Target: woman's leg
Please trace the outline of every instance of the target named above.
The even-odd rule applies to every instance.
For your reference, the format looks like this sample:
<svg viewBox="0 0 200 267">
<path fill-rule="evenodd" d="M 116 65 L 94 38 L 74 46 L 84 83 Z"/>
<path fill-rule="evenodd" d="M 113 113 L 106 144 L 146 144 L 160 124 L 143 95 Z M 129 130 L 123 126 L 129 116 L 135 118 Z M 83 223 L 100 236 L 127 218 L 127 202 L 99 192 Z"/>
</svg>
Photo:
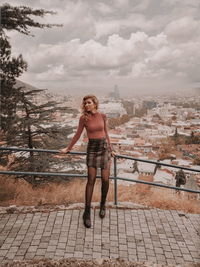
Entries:
<svg viewBox="0 0 200 267">
<path fill-rule="evenodd" d="M 83 219 L 85 227 L 90 228 L 91 226 L 90 210 L 92 197 L 93 193 L 94 186 L 96 179 L 96 169 L 92 167 L 88 167 L 88 178 L 85 193 L 85 210 L 83 214 Z"/>
<path fill-rule="evenodd" d="M 107 195 L 109 188 L 109 180 L 110 172 L 110 168 L 106 168 L 108 169 L 102 169 L 101 172 L 101 183 L 102 181 L 101 188 L 101 202 L 104 206 L 105 204 Z"/>
<path fill-rule="evenodd" d="M 101 169 L 101 183 L 102 181 L 101 188 L 101 198 L 100 209 L 99 216 L 102 218 L 106 217 L 105 216 L 105 206 L 107 195 L 109 188 L 109 184 L 110 168 L 110 164 L 107 165 L 109 166 L 105 169 Z"/>
<path fill-rule="evenodd" d="M 91 203 L 93 192 L 94 187 L 96 179 L 96 175 L 97 171 L 96 168 L 92 167 L 88 167 L 88 178 L 86 186 L 85 195 L 85 202 L 86 206 L 90 206 L 91 204 Z"/>
</svg>

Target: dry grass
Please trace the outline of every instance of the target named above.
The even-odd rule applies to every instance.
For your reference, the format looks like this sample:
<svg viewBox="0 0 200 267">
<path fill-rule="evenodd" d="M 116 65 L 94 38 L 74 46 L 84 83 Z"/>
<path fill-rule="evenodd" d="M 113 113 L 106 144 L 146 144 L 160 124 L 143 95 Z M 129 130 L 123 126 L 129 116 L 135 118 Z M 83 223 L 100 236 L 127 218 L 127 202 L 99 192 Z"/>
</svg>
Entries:
<svg viewBox="0 0 200 267">
<path fill-rule="evenodd" d="M 183 193 L 177 194 L 169 189 L 156 189 L 149 186 L 144 185 L 140 185 L 139 189 L 137 185 L 135 186 L 129 186 L 129 187 L 128 191 L 124 186 L 120 186 L 119 191 L 119 198 L 118 196 L 119 201 L 129 201 L 138 203 L 143 204 L 148 206 L 162 209 L 179 210 L 189 213 L 195 213 L 200 214 L 200 200 L 192 199 L 188 198 L 188 195 Z"/>
<path fill-rule="evenodd" d="M 44 184 L 38 187 L 34 187 L 22 179 L 16 180 L 8 176 L 0 176 L 0 206 L 17 205 L 17 206 L 26 205 L 33 205 L 35 206 L 43 204 L 65 204 L 84 202 L 84 194 L 86 182 L 86 179 L 73 179 L 72 181 L 65 183 L 52 183 Z M 200 213 L 200 201 L 195 199 L 188 199 L 188 195 L 181 192 L 181 194 L 176 194 L 170 190 L 166 189 L 155 189 L 150 186 L 138 184 L 138 185 L 125 186 L 121 185 L 118 186 L 118 201 L 128 201 L 162 209 L 173 209 L 191 213 Z M 100 198 L 100 180 L 98 179 L 96 183 L 92 201 L 95 202 L 99 202 Z M 108 201 L 114 201 L 114 188 L 111 182 L 108 197 Z"/>
</svg>

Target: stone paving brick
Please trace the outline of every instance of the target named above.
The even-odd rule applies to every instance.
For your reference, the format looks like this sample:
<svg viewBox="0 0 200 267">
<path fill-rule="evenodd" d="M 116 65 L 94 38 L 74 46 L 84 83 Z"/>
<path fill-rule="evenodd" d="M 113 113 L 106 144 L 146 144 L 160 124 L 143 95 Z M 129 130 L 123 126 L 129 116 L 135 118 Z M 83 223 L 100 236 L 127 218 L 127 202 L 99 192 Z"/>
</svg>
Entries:
<svg viewBox="0 0 200 267">
<path fill-rule="evenodd" d="M 74 253 L 71 253 L 65 252 L 64 257 L 66 258 L 70 258 L 74 256 Z"/>
<path fill-rule="evenodd" d="M 30 245 L 30 243 L 21 243 L 20 248 L 21 249 L 28 249 Z"/>
<path fill-rule="evenodd" d="M 46 252 L 45 254 L 45 258 L 53 259 L 55 254 L 53 253 L 55 252 Z"/>
<path fill-rule="evenodd" d="M 93 252 L 92 256 L 94 259 L 99 258 L 103 257 L 102 256 L 102 254 L 98 252 Z"/>
<path fill-rule="evenodd" d="M 75 251 L 73 256 L 76 258 L 83 258 L 83 252 L 81 251 Z"/>
<path fill-rule="evenodd" d="M 46 242 L 41 242 L 38 247 L 38 248 L 45 249 L 48 247 L 48 243 Z"/>
<path fill-rule="evenodd" d="M 174 250 L 172 250 L 172 252 L 175 258 L 176 257 L 181 257 L 182 255 L 181 251 L 176 249 Z"/>
<path fill-rule="evenodd" d="M 83 252 L 84 248 L 84 246 L 82 245 L 76 245 L 75 247 L 75 251 L 78 251 Z"/>
<path fill-rule="evenodd" d="M 75 246 L 76 242 L 76 240 L 74 240 L 68 239 L 67 244 L 67 246 Z"/>
<path fill-rule="evenodd" d="M 174 257 L 173 253 L 171 252 L 165 252 L 165 257 L 168 259 L 173 259 Z"/>
<path fill-rule="evenodd" d="M 176 263 L 177 262 L 173 259 L 169 259 L 167 258 L 166 260 L 168 265 L 175 265 Z"/>
<path fill-rule="evenodd" d="M 0 216 L 0 260 L 26 259 L 46 257 L 57 259 L 67 257 L 87 258 L 89 259 L 102 257 L 113 258 L 121 257 L 125 259 L 143 261 L 148 260 L 156 263 L 173 264 L 180 264 L 184 262 L 200 262 L 198 251 L 198 243 L 199 238 L 197 234 L 199 227 L 200 215 L 188 215 L 188 219 L 180 217 L 176 211 L 150 210 L 135 210 L 107 209 L 106 219 L 102 220 L 98 217 L 99 208 L 94 208 L 91 215 L 93 226 L 91 229 L 85 229 L 83 225 L 82 218 L 83 210 L 73 210 L 57 211 L 46 213 L 38 212 L 34 214 L 16 214 Z"/>
<path fill-rule="evenodd" d="M 34 259 L 39 260 L 44 258 L 44 257 L 39 255 L 35 255 L 34 258 Z"/>
<path fill-rule="evenodd" d="M 163 251 L 171 252 L 172 250 L 171 246 L 164 245 L 161 247 L 165 250 Z"/>
<path fill-rule="evenodd" d="M 156 247 L 154 249 L 156 254 L 164 254 L 164 250 L 163 249 L 159 247 L 160 248 Z"/>
<path fill-rule="evenodd" d="M 141 252 L 137 254 L 138 258 L 139 261 L 143 261 L 147 259 L 147 257 L 145 253 L 144 253 Z"/>
<path fill-rule="evenodd" d="M 19 249 L 16 254 L 16 255 L 20 256 L 24 256 L 26 253 L 27 249 Z"/>
<path fill-rule="evenodd" d="M 155 256 L 155 250 L 153 249 L 146 249 L 146 254 L 149 256 Z"/>
<path fill-rule="evenodd" d="M 36 252 L 38 247 L 36 246 L 29 246 L 28 250 L 27 251 L 27 252 L 32 253 L 32 252 Z"/>
<path fill-rule="evenodd" d="M 38 240 L 32 240 L 31 245 L 39 245 L 40 241 L 40 239 L 36 239 Z"/>
<path fill-rule="evenodd" d="M 13 260 L 15 258 L 16 254 L 17 253 L 12 252 L 8 252 L 6 255 L 6 259 L 11 260 Z"/>
<path fill-rule="evenodd" d="M 65 250 L 56 250 L 55 252 L 55 256 L 59 256 L 64 257 L 65 254 Z"/>
<path fill-rule="evenodd" d="M 66 246 L 65 250 L 66 252 L 70 252 L 70 253 L 74 252 L 75 248 L 76 247 L 70 246 Z M 91 250 L 92 250 L 92 249 L 91 248 Z"/>
<path fill-rule="evenodd" d="M 8 253 L 12 253 L 17 252 L 19 248 L 17 247 L 11 247 L 8 252 Z"/>
<path fill-rule="evenodd" d="M 2 250 L 8 250 L 12 245 L 12 243 L 4 243 L 1 247 Z"/>
<path fill-rule="evenodd" d="M 119 254 L 120 258 L 125 259 L 129 258 L 128 257 L 128 255 L 127 251 L 121 250 L 123 251 L 119 251 Z"/>
<path fill-rule="evenodd" d="M 0 257 L 4 257 L 8 252 L 7 248 L 6 250 L 0 250 Z"/>
<path fill-rule="evenodd" d="M 148 249 L 152 249 L 153 245 L 153 243 L 145 243 L 145 248 Z"/>
<path fill-rule="evenodd" d="M 29 260 L 34 258 L 35 257 L 35 253 L 31 252 L 29 253 L 28 251 L 24 257 L 24 259 Z"/>
<path fill-rule="evenodd" d="M 51 245 L 50 247 L 50 244 L 47 248 L 47 252 L 54 252 L 56 250 L 56 246 Z"/>
<path fill-rule="evenodd" d="M 183 254 L 183 257 L 185 261 L 192 261 L 192 256 L 189 254 Z"/>
<path fill-rule="evenodd" d="M 43 256 L 44 256 L 47 250 L 48 249 L 42 249 L 38 248 L 36 252 L 36 255 Z"/>
</svg>

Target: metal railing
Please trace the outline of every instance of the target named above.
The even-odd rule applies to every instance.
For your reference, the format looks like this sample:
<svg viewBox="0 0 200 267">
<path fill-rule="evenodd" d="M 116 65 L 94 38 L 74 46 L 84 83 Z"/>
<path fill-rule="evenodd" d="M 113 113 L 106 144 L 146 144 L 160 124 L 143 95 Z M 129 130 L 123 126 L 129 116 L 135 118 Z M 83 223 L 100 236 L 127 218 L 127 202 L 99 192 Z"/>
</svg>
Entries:
<svg viewBox="0 0 200 267">
<path fill-rule="evenodd" d="M 120 180 L 131 182 L 139 183 L 153 186 L 171 189 L 181 191 L 200 194 L 200 191 L 184 188 L 155 183 L 142 180 L 131 179 L 117 176 L 117 159 L 120 158 L 137 161 L 143 162 L 156 165 L 169 167 L 178 169 L 187 170 L 187 171 L 200 173 L 200 169 L 195 169 L 169 164 L 164 163 L 157 161 L 153 161 L 135 158 L 133 157 L 121 155 L 116 155 L 113 160 L 114 164 L 113 165 L 114 169 L 113 174 L 114 172 L 114 176 L 109 176 L 111 177 L 109 178 L 114 180 L 114 204 L 117 205 L 118 201 L 117 197 L 118 193 L 118 188 L 117 181 Z M 0 174 L 11 175 L 28 175 L 49 176 L 60 176 L 64 178 L 67 177 L 72 177 L 83 178 L 87 177 L 87 174 L 75 174 L 63 173 L 55 172 L 57 173 L 49 172 L 34 172 L 12 171 L 4 171 L 0 170 Z M 5 147 L 4 147 L 0 147 L 0 151 L 18 151 L 31 152 L 29 151 L 36 152 L 42 152 L 54 154 L 58 154 L 59 150 L 34 149 L 25 148 Z M 68 154 L 77 155 L 86 155 L 86 152 L 71 152 Z M 99 174 L 96 178 L 100 178 Z"/>
</svg>

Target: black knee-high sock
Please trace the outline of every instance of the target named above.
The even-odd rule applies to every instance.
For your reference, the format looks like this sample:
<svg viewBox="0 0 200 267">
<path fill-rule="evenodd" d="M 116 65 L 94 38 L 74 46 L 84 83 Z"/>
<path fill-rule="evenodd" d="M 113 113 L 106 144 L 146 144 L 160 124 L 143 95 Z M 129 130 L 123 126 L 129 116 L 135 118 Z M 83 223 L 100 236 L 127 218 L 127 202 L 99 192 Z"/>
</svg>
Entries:
<svg viewBox="0 0 200 267">
<path fill-rule="evenodd" d="M 102 180 L 101 193 L 101 204 L 104 205 L 105 205 L 107 195 L 109 188 L 109 180 Z"/>
</svg>

